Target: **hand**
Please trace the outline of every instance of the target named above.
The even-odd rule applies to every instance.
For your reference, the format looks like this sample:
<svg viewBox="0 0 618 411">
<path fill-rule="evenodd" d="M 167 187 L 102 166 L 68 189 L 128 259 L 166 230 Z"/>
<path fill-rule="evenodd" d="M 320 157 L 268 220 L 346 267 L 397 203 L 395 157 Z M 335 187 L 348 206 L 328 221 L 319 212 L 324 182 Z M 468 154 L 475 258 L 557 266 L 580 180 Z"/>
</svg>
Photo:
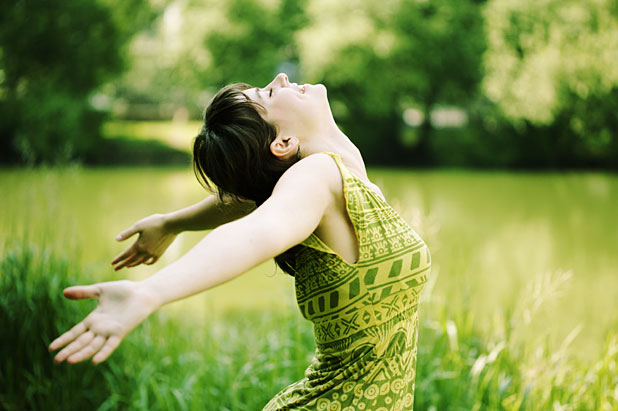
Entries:
<svg viewBox="0 0 618 411">
<path fill-rule="evenodd" d="M 64 296 L 70 299 L 98 298 L 99 302 L 97 308 L 89 314 L 86 318 L 52 342 L 49 347 L 50 352 L 65 347 L 55 356 L 55 361 L 59 363 L 65 360 L 71 364 L 80 362 L 94 356 L 93 363 L 97 364 L 107 359 L 118 346 L 126 334 L 136 327 L 157 308 L 156 300 L 139 287 L 139 282 L 125 281 L 106 282 L 87 286 L 73 286 L 64 290 Z"/>
<path fill-rule="evenodd" d="M 139 236 L 135 242 L 112 260 L 111 264 L 115 265 L 114 270 L 116 271 L 124 267 L 133 267 L 142 263 L 149 265 L 154 264 L 174 240 L 177 234 L 166 228 L 164 215 L 160 214 L 155 214 L 140 220 L 131 227 L 119 234 L 116 238 L 117 241 L 123 241 L 139 232 Z"/>
</svg>

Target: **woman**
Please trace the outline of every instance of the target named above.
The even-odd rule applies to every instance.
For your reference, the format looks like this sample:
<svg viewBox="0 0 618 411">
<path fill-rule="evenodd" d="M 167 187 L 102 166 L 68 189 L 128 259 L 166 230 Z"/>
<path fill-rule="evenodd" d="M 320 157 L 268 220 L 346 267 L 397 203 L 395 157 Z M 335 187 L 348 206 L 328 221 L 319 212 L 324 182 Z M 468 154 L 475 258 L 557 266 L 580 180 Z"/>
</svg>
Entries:
<svg viewBox="0 0 618 411">
<path fill-rule="evenodd" d="M 425 243 L 386 202 L 378 187 L 369 181 L 360 152 L 335 124 L 324 86 L 290 84 L 286 75 L 281 73 L 263 89 L 240 84 L 225 87 L 214 97 L 205 114 L 205 123 L 194 144 L 194 164 L 198 177 L 207 185 L 214 184 L 219 194 L 173 214 L 149 216 L 118 236 L 119 241 L 139 233 L 138 240 L 112 261 L 116 269 L 154 263 L 180 231 L 216 228 L 183 257 L 141 282 L 119 281 L 67 288 L 63 293 L 71 299 L 98 298 L 98 307 L 80 323 L 50 344 L 51 351 L 66 347 L 56 355 L 56 361 L 74 363 L 93 357 L 94 364 L 105 360 L 119 345 L 124 336 L 158 308 L 166 304 L 206 290 L 230 280 L 273 256 L 281 268 L 295 277 L 297 299 L 302 315 L 314 324 L 316 354 L 303 379 L 282 390 L 265 406 L 264 410 L 293 409 L 411 409 L 413 401 L 418 323 L 417 307 L 420 292 L 429 274 L 430 256 Z"/>
</svg>

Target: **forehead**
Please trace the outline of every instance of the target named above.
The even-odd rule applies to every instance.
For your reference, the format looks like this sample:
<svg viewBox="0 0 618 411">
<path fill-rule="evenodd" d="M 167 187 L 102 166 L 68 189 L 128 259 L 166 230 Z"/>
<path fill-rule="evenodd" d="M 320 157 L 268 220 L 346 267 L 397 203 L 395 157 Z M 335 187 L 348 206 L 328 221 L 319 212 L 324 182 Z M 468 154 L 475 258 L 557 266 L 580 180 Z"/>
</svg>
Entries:
<svg viewBox="0 0 618 411">
<path fill-rule="evenodd" d="M 260 95 L 260 91 L 258 88 L 254 87 L 255 88 L 250 88 L 243 91 L 244 94 L 250 99 L 257 102 L 262 102 L 262 96 Z"/>
</svg>

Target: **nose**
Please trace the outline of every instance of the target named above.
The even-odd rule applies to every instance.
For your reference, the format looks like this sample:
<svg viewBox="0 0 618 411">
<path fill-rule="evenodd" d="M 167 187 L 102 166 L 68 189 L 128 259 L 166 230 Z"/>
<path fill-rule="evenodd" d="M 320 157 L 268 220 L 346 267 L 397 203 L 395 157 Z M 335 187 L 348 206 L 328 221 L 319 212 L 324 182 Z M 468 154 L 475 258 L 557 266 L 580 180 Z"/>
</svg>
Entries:
<svg viewBox="0 0 618 411">
<path fill-rule="evenodd" d="M 279 86 L 280 87 L 288 87 L 289 85 L 289 81 L 288 76 L 284 73 L 279 73 L 267 87 Z"/>
</svg>

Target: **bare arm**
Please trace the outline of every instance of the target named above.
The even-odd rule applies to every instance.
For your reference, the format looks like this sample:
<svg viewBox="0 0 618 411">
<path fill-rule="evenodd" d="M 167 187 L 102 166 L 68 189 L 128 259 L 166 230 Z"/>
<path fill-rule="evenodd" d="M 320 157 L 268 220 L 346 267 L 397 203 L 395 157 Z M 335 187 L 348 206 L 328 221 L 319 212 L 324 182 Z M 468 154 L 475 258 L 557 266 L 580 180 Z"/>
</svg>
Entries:
<svg viewBox="0 0 618 411">
<path fill-rule="evenodd" d="M 145 289 L 158 300 L 159 306 L 211 288 L 234 278 L 260 263 L 278 255 L 307 238 L 317 227 L 332 197 L 332 189 L 309 164 L 314 162 L 308 162 L 304 166 L 292 169 L 281 178 L 272 195 L 264 204 L 246 217 L 217 228 L 180 259 L 142 282 Z"/>
<path fill-rule="evenodd" d="M 93 362 L 98 363 L 105 360 L 121 342 L 125 335 L 161 306 L 212 288 L 236 277 L 262 262 L 279 254 L 304 240 L 317 228 L 327 207 L 334 201 L 335 190 L 341 190 L 339 173 L 331 159 L 317 155 L 308 157 L 289 169 L 279 181 L 271 197 L 255 211 L 245 217 L 217 228 L 180 259 L 141 282 L 124 281 L 72 287 L 65 290 L 65 296 L 75 299 L 88 298 L 99 298 L 99 304 L 93 312 L 69 331 L 52 342 L 49 350 L 54 350 L 67 346 L 56 355 L 57 362 L 66 360 L 71 363 L 82 361 L 94 355 Z"/>
<path fill-rule="evenodd" d="M 197 203 L 190 206 L 164 215 L 165 226 L 171 231 L 177 234 L 184 231 L 192 231 L 209 230 L 230 222 L 245 216 L 255 209 L 255 203 L 248 201 L 234 201 L 227 203 L 222 203 L 216 195 L 212 195 Z"/>
<path fill-rule="evenodd" d="M 212 229 L 229 222 L 233 221 L 246 215 L 255 209 L 255 203 L 248 201 L 234 201 L 227 203 L 222 203 L 216 195 L 212 195 L 198 203 L 182 209 L 166 214 L 155 214 L 142 219 L 116 237 L 117 241 L 123 241 L 139 232 L 139 237 L 121 253 L 114 258 L 111 263 L 116 271 L 124 267 L 132 267 L 142 263 L 151 264 L 156 262 L 173 241 L 178 234 L 184 231 L 195 231 Z"/>
</svg>

